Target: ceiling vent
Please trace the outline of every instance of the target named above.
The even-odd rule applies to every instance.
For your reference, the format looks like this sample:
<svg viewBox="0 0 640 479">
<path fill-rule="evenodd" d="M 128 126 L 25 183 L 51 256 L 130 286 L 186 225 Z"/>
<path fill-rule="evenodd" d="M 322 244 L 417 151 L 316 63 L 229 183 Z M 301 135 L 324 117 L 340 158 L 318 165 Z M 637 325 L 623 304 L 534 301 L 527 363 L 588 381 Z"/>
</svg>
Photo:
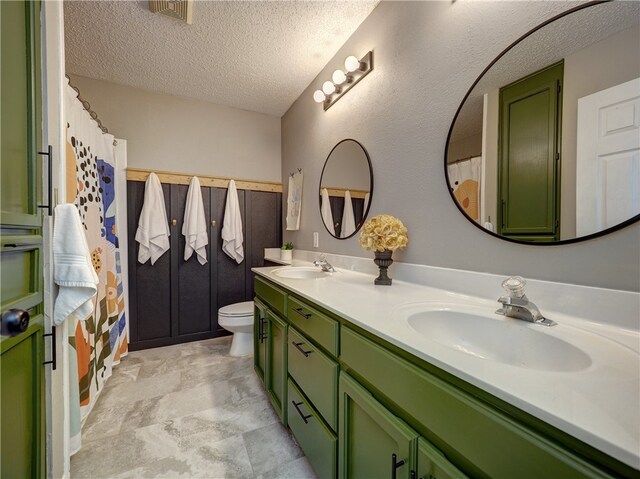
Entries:
<svg viewBox="0 0 640 479">
<path fill-rule="evenodd" d="M 193 0 L 149 0 L 149 7 L 151 12 L 163 14 L 171 17 L 185 21 L 187 24 L 192 25 Z"/>
</svg>

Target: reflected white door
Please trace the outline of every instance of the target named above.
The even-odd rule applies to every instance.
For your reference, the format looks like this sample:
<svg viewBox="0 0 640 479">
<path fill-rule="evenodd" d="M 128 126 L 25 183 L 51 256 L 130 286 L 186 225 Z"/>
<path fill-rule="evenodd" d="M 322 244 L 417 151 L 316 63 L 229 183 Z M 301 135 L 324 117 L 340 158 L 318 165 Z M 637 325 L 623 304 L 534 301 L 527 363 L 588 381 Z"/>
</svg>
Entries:
<svg viewBox="0 0 640 479">
<path fill-rule="evenodd" d="M 578 106 L 577 141 L 576 227 L 577 237 L 594 233 L 616 225 L 640 213 L 640 78 L 633 80 L 579 99 Z"/>
</svg>

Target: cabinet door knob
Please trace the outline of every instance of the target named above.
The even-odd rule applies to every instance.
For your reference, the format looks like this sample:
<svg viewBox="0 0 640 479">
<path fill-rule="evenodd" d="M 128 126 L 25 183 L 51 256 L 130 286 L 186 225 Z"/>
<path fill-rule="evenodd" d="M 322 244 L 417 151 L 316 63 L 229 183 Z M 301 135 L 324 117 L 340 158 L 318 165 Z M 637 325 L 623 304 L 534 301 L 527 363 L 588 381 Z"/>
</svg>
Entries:
<svg viewBox="0 0 640 479">
<path fill-rule="evenodd" d="M 177 219 L 172 219 L 172 225 L 175 226 L 177 225 Z"/>
<path fill-rule="evenodd" d="M 216 220 L 211 220 L 211 226 L 215 226 L 216 224 Z"/>
</svg>

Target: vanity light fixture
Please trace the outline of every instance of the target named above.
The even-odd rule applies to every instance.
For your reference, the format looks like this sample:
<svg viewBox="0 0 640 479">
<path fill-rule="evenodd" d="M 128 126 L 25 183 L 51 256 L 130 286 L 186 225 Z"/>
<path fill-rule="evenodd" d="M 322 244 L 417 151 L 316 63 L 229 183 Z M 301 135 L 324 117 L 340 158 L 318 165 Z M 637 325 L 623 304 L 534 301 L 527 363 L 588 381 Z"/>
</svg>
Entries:
<svg viewBox="0 0 640 479">
<path fill-rule="evenodd" d="M 359 60 L 354 56 L 347 57 L 344 64 L 346 72 L 339 70 L 334 71 L 332 75 L 332 81 L 325 81 L 322 86 L 322 90 L 316 90 L 313 94 L 314 101 L 318 103 L 322 103 L 325 111 L 332 105 L 373 69 L 373 52 L 371 51 Z"/>
</svg>

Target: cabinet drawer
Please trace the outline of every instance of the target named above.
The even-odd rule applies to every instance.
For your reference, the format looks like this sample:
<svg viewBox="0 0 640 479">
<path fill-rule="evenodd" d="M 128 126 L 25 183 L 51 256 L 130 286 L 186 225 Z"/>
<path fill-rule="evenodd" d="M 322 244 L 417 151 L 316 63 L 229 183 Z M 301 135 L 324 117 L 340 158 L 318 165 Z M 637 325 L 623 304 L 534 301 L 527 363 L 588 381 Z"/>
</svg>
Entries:
<svg viewBox="0 0 640 479">
<path fill-rule="evenodd" d="M 313 345 L 306 338 L 290 327 L 288 341 L 288 373 L 297 383 L 318 411 L 333 430 L 337 430 L 337 388 L 339 369 L 339 365 Z"/>
<path fill-rule="evenodd" d="M 299 444 L 319 478 L 335 478 L 337 470 L 337 438 L 323 423 L 316 413 L 305 400 L 302 394 L 289 378 L 288 385 L 288 424 Z"/>
<path fill-rule="evenodd" d="M 256 276 L 254 282 L 254 286 L 255 294 L 266 303 L 274 310 L 280 313 L 282 316 L 286 316 L 286 311 L 287 295 L 285 291 L 261 279 L 260 277 Z"/>
<path fill-rule="evenodd" d="M 304 333 L 334 356 L 338 355 L 338 347 L 339 323 L 314 309 L 297 299 L 290 297 L 288 303 L 288 313 L 287 317 L 290 323 L 296 326 L 296 328 Z"/>
<path fill-rule="evenodd" d="M 498 478 L 514 478 L 569 477 L 574 478 L 591 477 L 609 477 L 602 471 L 506 415 L 403 359 L 347 328 L 341 328 L 341 361 L 381 392 L 400 409 L 429 432 L 428 438 L 433 440 L 457 466 L 471 476 L 477 475 Z"/>
</svg>

